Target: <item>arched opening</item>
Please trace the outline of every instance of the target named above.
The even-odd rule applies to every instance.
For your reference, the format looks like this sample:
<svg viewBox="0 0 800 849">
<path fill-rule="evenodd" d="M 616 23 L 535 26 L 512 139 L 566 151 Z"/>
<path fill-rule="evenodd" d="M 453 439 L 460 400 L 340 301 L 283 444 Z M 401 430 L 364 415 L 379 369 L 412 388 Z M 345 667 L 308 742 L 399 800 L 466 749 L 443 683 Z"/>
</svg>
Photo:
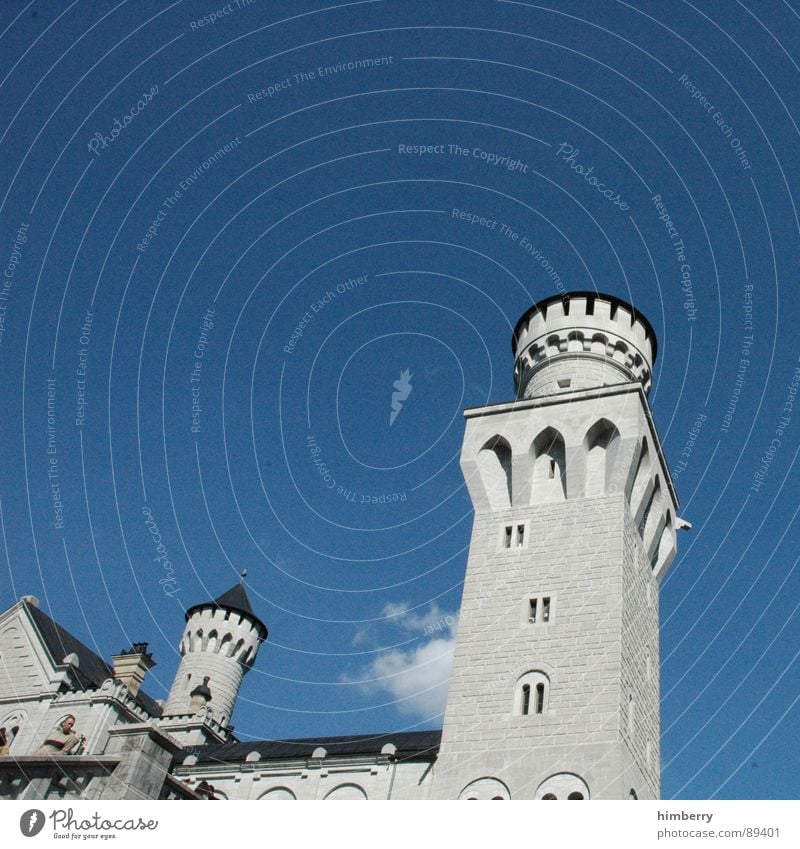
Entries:
<svg viewBox="0 0 800 849">
<path fill-rule="evenodd" d="M 651 568 L 654 570 L 660 570 L 668 566 L 675 554 L 675 541 L 674 526 L 672 518 L 671 511 L 667 510 L 664 525 L 657 537 L 658 543 L 653 546 L 653 554 L 651 560 Z"/>
<path fill-rule="evenodd" d="M 568 343 L 567 350 L 570 352 L 583 352 L 584 348 L 584 337 L 582 331 L 572 331 L 567 335 Z"/>
<path fill-rule="evenodd" d="M 533 670 L 526 673 L 517 681 L 514 698 L 514 714 L 521 716 L 526 716 L 536 714 L 542 714 L 546 711 L 549 692 L 549 679 L 545 673 L 539 670 Z"/>
<path fill-rule="evenodd" d="M 276 787 L 267 791 L 257 798 L 260 800 L 271 801 L 296 800 L 296 796 L 293 791 L 286 787 Z"/>
<path fill-rule="evenodd" d="M 367 800 L 367 794 L 361 787 L 355 784 L 344 784 L 337 787 L 325 796 L 325 800 Z"/>
<path fill-rule="evenodd" d="M 478 467 L 481 478 L 491 509 L 496 510 L 510 508 L 512 496 L 512 453 L 509 443 L 500 436 L 495 436 L 484 444 L 478 455 Z"/>
<path fill-rule="evenodd" d="M 557 796 L 555 794 L 551 793 L 546 793 L 543 797 L 542 795 L 542 800 L 557 800 Z"/>
<path fill-rule="evenodd" d="M 584 780 L 578 775 L 571 773 L 557 773 L 549 777 L 539 785 L 534 797 L 539 800 L 562 799 L 582 800 L 590 798 L 589 788 Z"/>
<path fill-rule="evenodd" d="M 623 341 L 617 341 L 614 346 L 613 357 L 616 361 L 627 365 L 628 357 L 628 347 Z"/>
<path fill-rule="evenodd" d="M 482 777 L 471 782 L 463 788 L 458 797 L 459 800 L 473 801 L 476 800 L 508 800 L 511 798 L 508 788 L 503 782 L 496 778 L 490 777 Z"/>
<path fill-rule="evenodd" d="M 619 432 L 615 425 L 606 419 L 600 419 L 587 432 L 584 442 L 584 448 L 586 459 L 586 474 L 585 495 L 590 497 L 604 494 L 611 491 L 612 476 L 616 463 L 616 458 L 619 441 Z"/>
<path fill-rule="evenodd" d="M 651 479 L 650 458 L 649 446 L 646 437 L 642 442 L 642 446 L 639 455 L 634 480 L 629 499 L 632 514 L 636 516 L 638 509 L 645 494 L 648 485 Z"/>
<path fill-rule="evenodd" d="M 660 512 L 659 508 L 661 503 L 661 485 L 658 475 L 651 493 L 641 517 L 639 524 L 639 533 L 645 546 L 649 544 L 653 536 L 655 523 L 658 522 L 658 517 Z"/>
<path fill-rule="evenodd" d="M 531 494 L 531 505 L 543 502 L 562 501 L 566 499 L 566 469 L 564 440 L 560 433 L 552 427 L 548 427 L 539 434 L 534 441 L 531 449 L 533 462 Z"/>
</svg>

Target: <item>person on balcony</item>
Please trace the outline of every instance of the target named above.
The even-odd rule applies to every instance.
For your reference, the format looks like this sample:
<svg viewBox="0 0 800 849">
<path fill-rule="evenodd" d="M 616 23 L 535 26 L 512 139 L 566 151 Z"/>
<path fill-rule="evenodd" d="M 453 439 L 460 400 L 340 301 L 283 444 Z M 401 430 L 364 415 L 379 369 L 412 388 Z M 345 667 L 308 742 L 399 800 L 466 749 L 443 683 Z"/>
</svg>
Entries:
<svg viewBox="0 0 800 849">
<path fill-rule="evenodd" d="M 42 745 L 32 754 L 37 755 L 63 756 L 80 754 L 83 750 L 86 739 L 83 735 L 78 735 L 72 730 L 75 723 L 74 715 L 69 715 L 52 730 Z"/>
</svg>

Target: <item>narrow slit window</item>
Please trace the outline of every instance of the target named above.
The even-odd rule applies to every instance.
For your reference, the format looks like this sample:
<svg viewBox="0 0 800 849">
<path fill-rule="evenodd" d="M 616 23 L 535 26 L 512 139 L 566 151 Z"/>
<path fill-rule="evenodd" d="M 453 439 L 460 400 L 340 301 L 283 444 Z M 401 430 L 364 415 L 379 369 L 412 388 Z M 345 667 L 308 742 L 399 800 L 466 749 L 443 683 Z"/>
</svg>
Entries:
<svg viewBox="0 0 800 849">
<path fill-rule="evenodd" d="M 526 684 L 522 689 L 522 715 L 528 715 L 530 708 L 530 686 Z"/>
<path fill-rule="evenodd" d="M 556 464 L 554 459 L 551 459 L 549 465 L 549 478 L 554 480 L 555 476 L 555 472 Z"/>
<path fill-rule="evenodd" d="M 540 715 L 543 711 L 544 703 L 544 696 L 545 688 L 543 683 L 538 683 L 536 686 L 536 713 Z"/>
<path fill-rule="evenodd" d="M 517 538 L 516 543 L 517 547 L 522 547 L 524 542 L 525 528 L 525 524 L 518 524 L 517 527 Z"/>
<path fill-rule="evenodd" d="M 512 534 L 513 530 L 513 526 L 506 526 L 504 536 L 504 548 L 510 548 L 511 546 Z"/>
<path fill-rule="evenodd" d="M 537 608 L 537 598 L 533 598 L 529 600 L 529 614 L 528 619 L 529 623 L 533 624 L 536 622 Z"/>
<path fill-rule="evenodd" d="M 544 597 L 542 601 L 542 622 L 549 622 L 550 616 L 550 597 Z"/>
</svg>

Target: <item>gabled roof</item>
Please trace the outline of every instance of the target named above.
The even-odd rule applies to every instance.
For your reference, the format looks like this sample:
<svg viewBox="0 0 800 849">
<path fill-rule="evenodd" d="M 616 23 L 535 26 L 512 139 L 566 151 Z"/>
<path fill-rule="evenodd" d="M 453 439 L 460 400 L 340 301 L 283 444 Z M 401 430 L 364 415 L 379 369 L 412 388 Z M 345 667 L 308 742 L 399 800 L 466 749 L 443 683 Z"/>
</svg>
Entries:
<svg viewBox="0 0 800 849">
<path fill-rule="evenodd" d="M 195 747 L 177 752 L 174 758 L 175 763 L 181 763 L 190 755 L 196 756 L 199 763 L 220 763 L 243 762 L 251 752 L 258 752 L 262 761 L 310 758 L 315 749 L 321 747 L 325 749 L 328 757 L 367 755 L 379 755 L 384 746 L 391 744 L 396 747 L 395 759 L 400 760 L 412 760 L 433 761 L 437 756 L 441 738 L 441 730 L 381 734 L 307 738 L 302 739 L 241 742 L 233 742 Z"/>
<path fill-rule="evenodd" d="M 79 663 L 77 668 L 73 667 L 76 678 L 84 689 L 98 689 L 106 679 L 114 677 L 113 669 L 92 650 L 34 605 L 23 601 L 45 646 L 55 665 L 62 665 L 64 658 L 71 653 L 77 655 Z M 135 702 L 152 716 L 161 716 L 161 706 L 152 698 L 141 690 L 133 697 Z"/>
<path fill-rule="evenodd" d="M 255 614 L 242 581 L 240 581 L 214 600 L 196 604 L 189 608 L 186 612 L 186 621 L 190 618 L 193 613 L 203 608 L 210 607 L 237 612 L 251 619 L 260 628 L 262 640 L 266 639 L 268 634 L 267 627 L 259 617 Z"/>
</svg>

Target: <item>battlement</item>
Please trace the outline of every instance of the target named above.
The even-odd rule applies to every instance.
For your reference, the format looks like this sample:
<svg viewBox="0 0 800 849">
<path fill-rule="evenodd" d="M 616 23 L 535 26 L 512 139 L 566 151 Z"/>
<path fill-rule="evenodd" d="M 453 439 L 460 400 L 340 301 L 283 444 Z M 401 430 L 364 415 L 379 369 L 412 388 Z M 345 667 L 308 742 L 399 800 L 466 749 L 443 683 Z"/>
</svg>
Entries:
<svg viewBox="0 0 800 849">
<path fill-rule="evenodd" d="M 514 378 L 518 398 L 529 398 L 628 382 L 640 382 L 648 393 L 652 382 L 652 367 L 657 355 L 657 339 L 650 322 L 629 304 L 614 296 L 591 292 L 577 292 L 548 298 L 534 304 L 518 321 L 512 337 L 512 347 L 515 357 Z"/>
</svg>

